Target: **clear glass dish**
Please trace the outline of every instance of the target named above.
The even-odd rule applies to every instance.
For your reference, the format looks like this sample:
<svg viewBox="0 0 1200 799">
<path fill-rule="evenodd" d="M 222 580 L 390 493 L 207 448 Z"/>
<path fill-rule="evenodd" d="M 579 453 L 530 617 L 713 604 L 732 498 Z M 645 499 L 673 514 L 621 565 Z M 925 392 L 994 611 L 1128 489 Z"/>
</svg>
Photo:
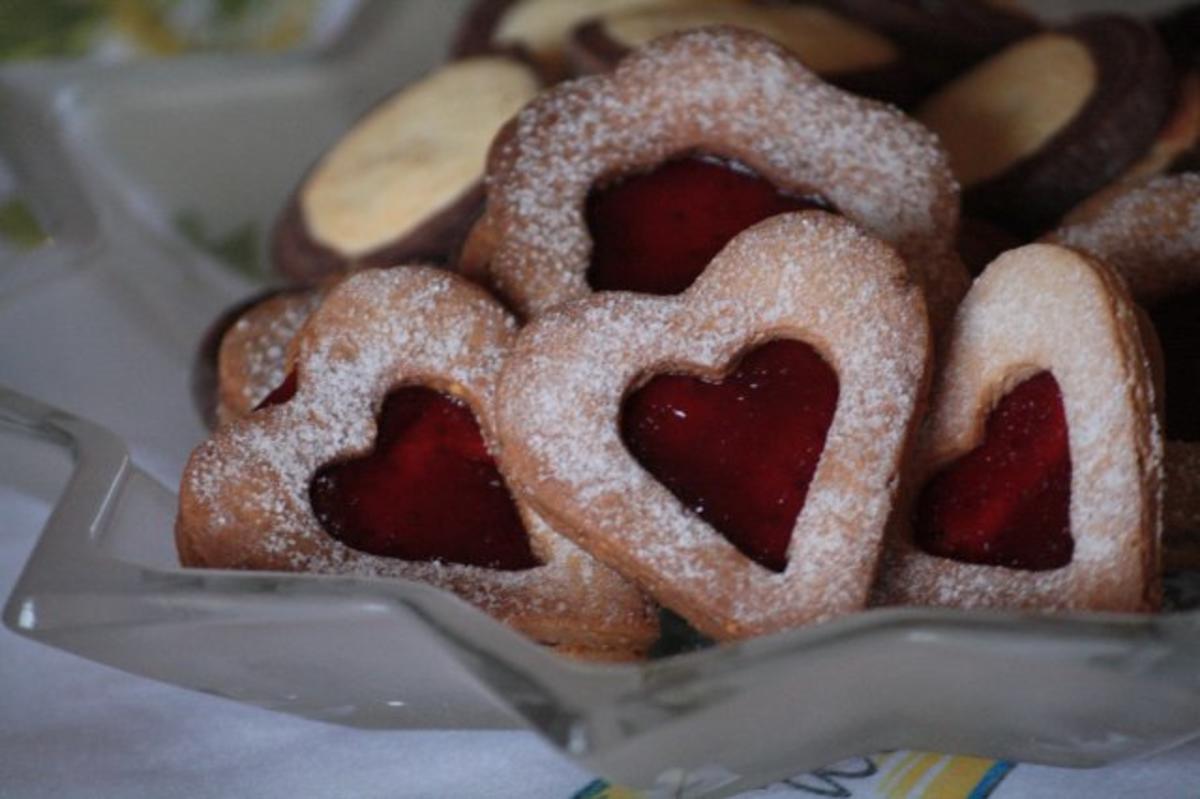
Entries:
<svg viewBox="0 0 1200 799">
<path fill-rule="evenodd" d="M 623 784 L 694 797 L 718 797 L 848 756 L 891 748 L 915 748 L 1071 766 L 1098 765 L 1172 746 L 1200 734 L 1200 613 L 1191 611 L 1153 617 L 979 613 L 909 609 L 875 610 L 822 626 L 634 665 L 591 665 L 551 655 L 448 594 L 407 582 L 180 569 L 173 550 L 174 480 L 201 431 L 188 397 L 187 368 L 200 332 L 220 308 L 249 290 L 256 276 L 230 270 L 194 242 L 197 228 L 217 238 L 249 226 L 262 232 L 307 162 L 372 100 L 434 60 L 462 2 L 370 3 L 341 41 L 328 51 L 269 58 L 201 59 L 102 70 L 73 65 L 12 68 L 0 73 L 0 147 L 54 238 L 50 245 L 6 260 L 0 278 L 0 380 L 21 390 L 0 390 L 0 449 L 9 471 L 38 463 L 43 443 L 72 452 L 75 469 L 3 613 L 7 626 L 33 639 L 148 677 L 298 715 L 361 727 L 396 728 L 530 725 L 587 767 Z"/>
</svg>

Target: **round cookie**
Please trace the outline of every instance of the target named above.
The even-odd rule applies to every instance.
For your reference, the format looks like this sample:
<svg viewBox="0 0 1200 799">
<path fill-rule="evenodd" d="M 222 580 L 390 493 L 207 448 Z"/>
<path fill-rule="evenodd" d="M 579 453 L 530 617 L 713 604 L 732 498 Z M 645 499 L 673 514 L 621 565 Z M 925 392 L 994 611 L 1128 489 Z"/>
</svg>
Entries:
<svg viewBox="0 0 1200 799">
<path fill-rule="evenodd" d="M 1153 29 L 1129 17 L 1091 17 L 1072 25 L 1027 37 L 971 69 L 925 100 L 916 111 L 917 118 L 939 135 L 948 150 L 955 174 L 963 186 L 964 212 L 987 219 L 1022 235 L 1034 236 L 1047 230 L 1070 208 L 1116 178 L 1147 152 L 1169 117 L 1175 97 L 1174 78 L 1169 58 Z"/>
<path fill-rule="evenodd" d="M 498 128 L 540 89 L 540 79 L 528 63 L 509 55 L 493 53 L 453 62 L 386 98 L 342 135 L 301 180 L 272 232 L 271 257 L 274 269 L 295 281 L 310 282 L 358 268 L 388 266 L 413 259 L 445 264 L 453 259 L 482 205 L 483 191 L 480 181 L 487 149 Z"/>
</svg>

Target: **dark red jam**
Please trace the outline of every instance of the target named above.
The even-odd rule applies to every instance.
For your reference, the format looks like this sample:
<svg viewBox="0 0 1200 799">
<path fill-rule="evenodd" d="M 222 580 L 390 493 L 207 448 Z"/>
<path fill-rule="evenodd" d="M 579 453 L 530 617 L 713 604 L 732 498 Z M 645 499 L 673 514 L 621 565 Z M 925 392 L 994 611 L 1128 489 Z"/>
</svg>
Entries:
<svg viewBox="0 0 1200 799">
<path fill-rule="evenodd" d="M 1067 424 L 1059 386 L 1050 372 L 1041 372 L 1022 382 L 1001 399 L 987 420 L 984 443 L 938 473 L 924 488 L 917 504 L 914 535 L 917 545 L 931 554 L 966 562 L 1034 571 L 1057 569 L 1070 563 L 1074 547 L 1069 516 L 1071 469 Z"/>
<path fill-rule="evenodd" d="M 719 382 L 683 375 L 657 375 L 628 396 L 622 409 L 621 432 L 626 446 L 641 465 L 690 508 L 754 561 L 776 572 L 784 571 L 793 528 L 802 508 L 836 408 L 839 389 L 836 373 L 809 344 L 792 340 L 774 340 L 745 353 L 730 373 Z"/>
<path fill-rule="evenodd" d="M 785 212 L 815 208 L 830 210 L 831 205 L 818 195 L 788 194 L 738 162 L 707 156 L 690 156 L 665 162 L 651 171 L 626 176 L 593 189 L 586 203 L 586 219 L 594 246 L 587 281 L 594 290 L 622 290 L 663 295 L 680 293 L 691 285 L 713 258 L 737 234 L 763 220 Z"/>
<path fill-rule="evenodd" d="M 386 397 L 378 418 L 378 432 L 374 451 L 362 457 L 321 467 L 310 483 L 310 500 L 317 519 L 330 535 L 356 550 L 411 561 L 439 561 L 505 570 L 520 570 L 539 566 L 511 495 L 485 443 L 472 410 L 464 402 L 426 387 L 412 386 L 395 389 Z"/>
<path fill-rule="evenodd" d="M 295 395 L 298 387 L 298 380 L 296 371 L 294 369 L 286 375 L 284 380 L 269 393 L 253 410 L 260 410 L 269 407 L 286 403 Z"/>
</svg>

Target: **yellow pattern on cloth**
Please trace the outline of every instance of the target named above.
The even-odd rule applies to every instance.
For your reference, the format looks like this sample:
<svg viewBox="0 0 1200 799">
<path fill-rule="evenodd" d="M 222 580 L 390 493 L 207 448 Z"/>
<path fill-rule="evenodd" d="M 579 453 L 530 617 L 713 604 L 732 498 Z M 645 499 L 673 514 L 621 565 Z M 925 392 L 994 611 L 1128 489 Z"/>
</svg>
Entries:
<svg viewBox="0 0 1200 799">
<path fill-rule="evenodd" d="M 768 787 L 742 795 L 742 799 L 763 795 L 770 797 L 797 796 L 840 797 L 844 799 L 987 799 L 1013 768 L 1008 762 L 985 758 L 943 755 L 934 753 L 899 751 L 867 758 L 859 758 L 792 778 Z M 571 799 L 647 799 L 650 795 L 598 779 L 574 794 Z"/>
<path fill-rule="evenodd" d="M 992 759 L 966 756 L 954 756 L 914 752 L 896 752 L 881 762 L 881 779 L 877 787 L 878 795 L 887 799 L 980 799 L 988 795 L 1010 768 L 1005 762 Z"/>
</svg>

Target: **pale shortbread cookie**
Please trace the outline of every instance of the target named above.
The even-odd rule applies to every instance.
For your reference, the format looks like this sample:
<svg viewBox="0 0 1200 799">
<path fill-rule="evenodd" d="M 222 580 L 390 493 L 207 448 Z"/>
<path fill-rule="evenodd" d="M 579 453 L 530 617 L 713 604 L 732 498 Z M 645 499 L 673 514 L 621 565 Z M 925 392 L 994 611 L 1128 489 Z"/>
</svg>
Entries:
<svg viewBox="0 0 1200 799">
<path fill-rule="evenodd" d="M 889 532 L 889 549 L 876 594 L 877 603 L 1064 610 L 1146 611 L 1156 609 L 1160 600 L 1159 559 L 1162 452 L 1151 373 L 1134 306 L 1119 277 L 1100 263 L 1059 246 L 1034 244 L 1003 254 L 978 278 L 956 316 L 934 388 L 931 410 L 908 481 L 911 489 Z M 1070 526 L 1075 548 L 1069 565 L 1049 571 L 1022 571 L 1004 567 L 965 563 L 924 553 L 912 542 L 911 502 L 927 479 L 980 444 L 987 418 L 996 403 L 1018 383 L 1042 370 L 1050 371 L 1059 384 L 1067 421 L 1071 463 Z"/>
<path fill-rule="evenodd" d="M 376 413 L 386 393 L 400 384 L 415 383 L 451 393 L 469 404 L 503 475 L 506 457 L 494 445 L 494 382 L 516 334 L 515 320 L 483 290 L 443 271 L 416 266 L 359 272 L 334 288 L 300 332 L 296 342 L 297 391 L 291 399 L 224 426 L 193 452 L 182 479 L 176 541 L 185 566 L 315 572 L 363 577 L 400 577 L 447 589 L 542 642 L 603 657 L 629 657 L 645 652 L 658 633 L 653 606 L 631 585 L 553 531 L 520 497 L 515 497 L 534 552 L 543 565 L 522 571 L 503 571 L 443 562 L 415 562 L 372 555 L 350 548 L 326 533 L 316 518 L 309 497 L 311 478 L 321 466 L 372 450 L 376 432 Z"/>
<path fill-rule="evenodd" d="M 528 63 L 508 55 L 495 53 L 452 62 L 387 97 L 348 129 L 313 166 L 300 183 L 274 228 L 271 245 L 273 266 L 285 275 L 306 282 L 357 268 L 386 266 L 415 259 L 452 260 L 483 201 L 482 176 L 488 146 L 501 126 L 542 88 L 540 77 Z"/>
<path fill-rule="evenodd" d="M 683 154 L 701 152 L 739 160 L 786 192 L 819 193 L 843 215 L 897 248 L 926 294 L 934 323 L 949 319 L 967 284 L 967 275 L 957 255 L 958 192 L 945 155 L 930 132 L 891 107 L 854 96 L 826 84 L 786 50 L 762 36 L 730 28 L 707 28 L 664 37 L 629 55 L 614 72 L 561 84 L 532 101 L 498 136 L 489 155 L 487 210 L 468 241 L 462 264 L 464 273 L 486 276 L 521 314 L 532 318 L 562 302 L 592 294 L 585 277 L 593 248 L 584 215 L 585 200 L 595 182 L 645 170 Z"/>
<path fill-rule="evenodd" d="M 1057 33 L 1047 33 L 1024 39 L 940 90 L 917 111 L 917 118 L 937 133 L 948 151 L 955 175 L 967 187 L 1003 173 L 1013 164 L 1041 149 L 1047 140 L 1066 127 L 1093 94 L 1097 80 L 1095 64 L 1085 43 L 1074 37 Z"/>
<path fill-rule="evenodd" d="M 498 429 L 515 481 L 558 528 L 709 635 L 721 639 L 742 638 L 832 618 L 864 608 L 913 429 L 926 388 L 931 336 L 922 294 L 895 251 L 842 218 L 816 211 L 776 216 L 736 236 L 688 291 L 668 297 L 606 292 L 560 306 L 523 329 L 498 387 Z M 786 569 L 778 574 L 754 562 L 683 504 L 633 458 L 619 436 L 619 417 L 624 397 L 638 382 L 663 371 L 719 375 L 742 351 L 779 337 L 799 339 L 811 345 L 838 374 L 838 403 L 822 454 L 792 535 Z"/>
<path fill-rule="evenodd" d="M 901 57 L 898 49 L 887 38 L 847 18 L 815 5 L 766 5 L 726 0 L 710 2 L 682 8 L 641 7 L 599 17 L 597 23 L 603 32 L 617 44 L 632 49 L 665 35 L 702 27 L 729 25 L 767 36 L 793 52 L 811 69 L 820 75 L 832 75 L 878 68 L 894 63 Z"/>
<path fill-rule="evenodd" d="M 390 243 L 401 232 L 415 229 L 425 218 L 454 202 L 480 179 L 487 147 L 496 131 L 540 89 L 537 80 L 525 64 L 497 55 L 451 63 L 388 99 L 355 125 L 318 164 L 300 191 L 301 207 L 314 239 L 351 257 L 361 256 Z"/>
<path fill-rule="evenodd" d="M 561 76 L 565 69 L 564 50 L 570 33 L 577 25 L 589 19 L 627 9 L 663 7 L 687 8 L 706 5 L 707 0 L 508 0 L 497 16 L 490 40 L 494 45 L 519 47 L 530 51 L 542 67 L 551 74 Z M 484 0 L 484 2 L 496 5 L 495 0 Z"/>
</svg>

